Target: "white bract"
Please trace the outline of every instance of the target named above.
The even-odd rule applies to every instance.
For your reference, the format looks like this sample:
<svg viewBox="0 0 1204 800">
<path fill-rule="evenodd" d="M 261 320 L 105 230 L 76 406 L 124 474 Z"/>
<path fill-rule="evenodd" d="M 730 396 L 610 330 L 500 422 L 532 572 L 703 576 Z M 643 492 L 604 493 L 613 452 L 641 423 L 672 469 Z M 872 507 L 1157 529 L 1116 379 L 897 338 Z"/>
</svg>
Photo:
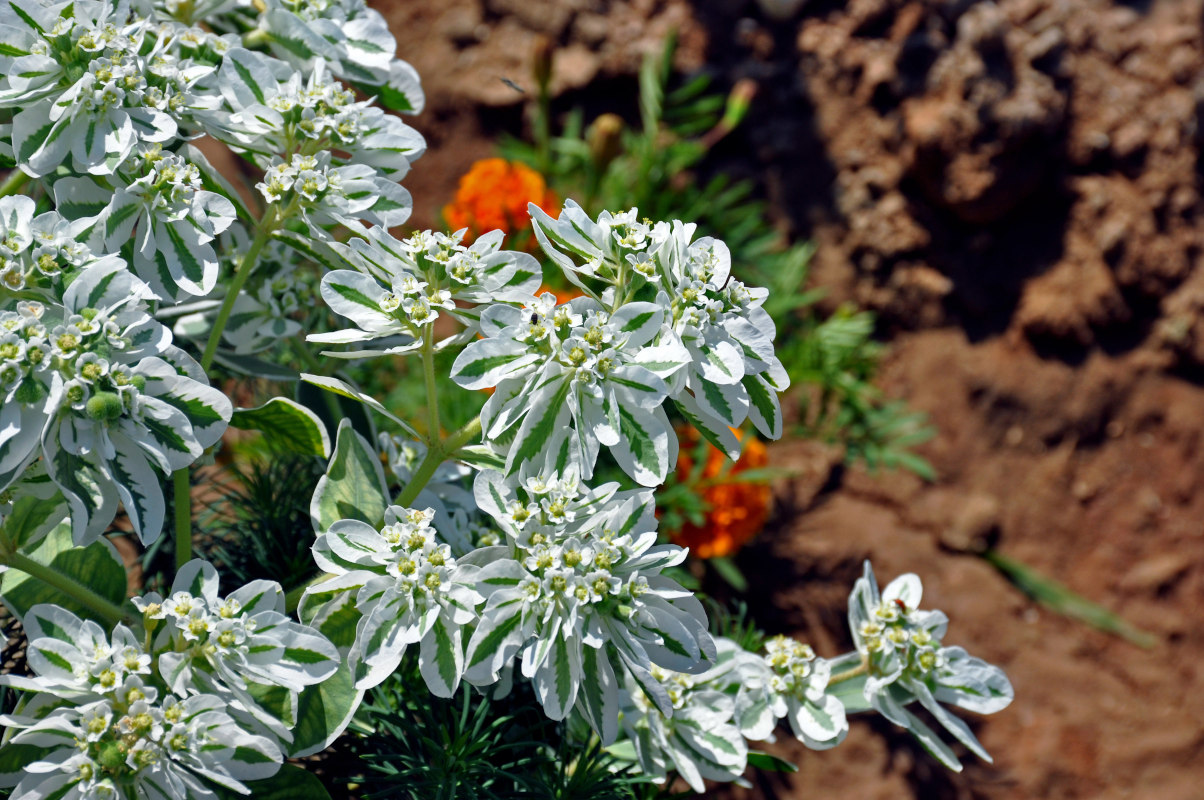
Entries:
<svg viewBox="0 0 1204 800">
<path fill-rule="evenodd" d="M 341 520 L 319 537 L 313 548 L 317 565 L 335 577 L 308 590 L 302 602 L 302 615 L 320 627 L 330 616 L 351 605 L 360 615 L 349 657 L 358 688 L 365 689 L 377 685 L 395 670 L 409 645 L 419 644 L 419 668 L 429 689 L 438 696 L 451 697 L 460 683 L 464 660 L 463 626 L 476 620 L 476 608 L 482 599 L 475 589 L 477 567 L 458 563 L 447 544 L 440 542 L 429 524 L 434 516 L 434 509 L 416 510 L 393 506 L 385 511 L 384 525 L 379 531 L 358 520 Z"/>
<path fill-rule="evenodd" d="M 399 242 L 380 227 L 368 230 L 364 238 L 353 238 L 347 243 L 332 243 L 334 249 L 354 270 L 339 269 L 327 273 L 322 280 L 321 294 L 332 310 L 356 324 L 357 328 L 308 336 L 310 342 L 338 344 L 373 342 L 400 337 L 401 344 L 349 351 L 325 351 L 326 355 L 347 358 L 359 358 L 410 352 L 421 347 L 423 333 L 443 312 L 462 324 L 465 330 L 439 343 L 440 348 L 470 341 L 479 329 L 480 311 L 471 306 L 496 301 L 523 302 L 540 284 L 539 264 L 528 254 L 502 250 L 502 231 L 493 231 L 478 238 L 471 246 L 461 244 L 465 230 L 450 235 L 422 230 Z"/>
<path fill-rule="evenodd" d="M 668 714 L 671 704 L 663 685 L 649 675 L 651 664 L 682 672 L 703 672 L 716 655 L 700 602 L 676 582 L 660 573 L 684 560 L 685 551 L 675 545 L 657 545 L 651 491 L 616 492 L 614 484 L 593 492 L 569 477 L 534 475 L 518 486 L 497 473 L 483 472 L 477 477 L 476 494 L 479 506 L 493 517 L 507 534 L 507 544 L 481 549 L 465 558 L 483 564 L 477 576 L 477 588 L 488 599 L 466 652 L 465 679 L 480 686 L 495 682 L 512 659 L 519 658 L 522 676 L 532 679 L 539 701 L 552 719 L 563 719 L 575 706 L 607 743 L 615 739 L 619 682 L 613 664 L 619 664 L 643 686 L 651 701 Z"/>
<path fill-rule="evenodd" d="M 873 571 L 867 561 L 863 577 L 857 580 L 849 599 L 849 624 L 858 651 L 868 666 L 863 698 L 877 711 L 896 724 L 909 730 L 927 750 L 952 769 L 961 770 L 961 764 L 953 753 L 922 720 L 905 707 L 917 700 L 952 736 L 985 761 L 992 760 L 966 724 L 943 707 L 943 702 L 985 715 L 1004 709 L 1013 699 L 1013 689 L 1001 669 L 969 655 L 960 647 L 944 647 L 942 642 L 949 619 L 940 611 L 923 611 L 918 608 L 922 593 L 921 581 L 914 573 L 896 577 L 880 594 Z"/>
<path fill-rule="evenodd" d="M 773 700 L 771 708 L 777 717 L 786 717 L 795 736 L 811 749 L 827 749 L 838 745 L 847 735 L 848 728 L 844 706 L 836 698 L 824 693 L 831 675 L 831 667 L 827 661 L 817 658 L 811 647 L 783 636 L 778 636 L 766 641 L 764 662 L 771 672 L 768 683 Z"/>
<path fill-rule="evenodd" d="M 734 718 L 736 710 L 733 698 L 708 686 L 704 680 L 686 674 L 669 672 L 653 666 L 650 677 L 660 684 L 671 701 L 672 711 L 667 713 L 650 703 L 640 686 L 631 679 L 620 693 L 624 732 L 633 743 L 641 770 L 656 781 L 663 782 L 669 770 L 675 770 L 698 794 L 705 791 L 704 779 L 728 782 L 738 779 L 746 768 L 748 747 Z"/>
<path fill-rule="evenodd" d="M 154 635 L 153 648 L 158 654 L 158 669 L 169 690 L 182 697 L 199 689 L 239 705 L 283 739 L 288 740 L 287 727 L 263 710 L 253 696 L 255 687 L 282 686 L 292 694 L 291 705 L 295 706 L 297 693 L 330 677 L 341 663 L 337 649 L 318 632 L 289 619 L 284 613 L 285 597 L 278 583 L 256 580 L 223 598 L 218 595 L 218 573 L 212 565 L 199 559 L 191 561 L 178 572 L 168 597 L 151 594 L 133 601 L 143 613 L 145 628 Z"/>
<path fill-rule="evenodd" d="M 61 305 L 16 299 L 0 289 L 0 391 L 4 392 L 0 416 L 0 489 L 10 486 L 39 454 L 49 475 L 70 503 L 75 539 L 80 545 L 97 537 L 114 517 L 119 498 L 143 541 L 153 541 L 160 534 L 165 510 L 159 478 L 193 462 L 221 436 L 232 409 L 226 395 L 210 387 L 202 370 L 192 358 L 171 344 L 171 334 L 145 311 L 150 289 L 124 268 L 122 260 L 110 255 L 83 268 L 62 295 Z"/>
<path fill-rule="evenodd" d="M 730 276 L 730 254 L 723 242 L 707 237 L 692 242 L 696 225 L 639 219 L 637 208 L 620 214 L 602 213 L 595 223 L 575 202 L 567 201 L 559 219 L 553 219 L 534 204 L 529 207 L 538 241 L 569 280 L 614 309 L 633 294 L 641 291 L 665 310 L 665 330 L 657 336 L 658 352 L 646 360 L 666 362 L 662 375 L 670 381 L 670 392 L 681 414 L 735 459 L 739 453 L 738 441 L 729 429 L 749 419 L 769 438 L 781 437 L 781 414 L 777 393 L 788 388 L 789 380 L 772 347 L 776 328 L 762 307 L 768 290 L 748 287 Z M 677 353 L 683 348 L 689 354 L 683 359 Z"/>
<path fill-rule="evenodd" d="M 88 244 L 96 251 L 115 252 L 133 238 L 133 266 L 136 273 L 162 298 L 175 298 L 182 293 L 193 295 L 209 295 L 218 279 L 218 258 L 212 243 L 216 237 L 230 227 L 237 215 L 233 204 L 220 194 L 203 189 L 200 169 L 177 154 L 163 152 L 159 144 L 140 146 L 115 174 L 102 178 L 66 178 L 54 184 L 57 205 L 84 212 L 99 207 L 84 229 Z"/>
<path fill-rule="evenodd" d="M 0 25 L 6 33 L 6 48 L 0 59 L 0 108 L 17 109 L 12 122 L 12 146 L 18 166 L 33 176 L 47 175 L 66 162 L 79 173 L 110 175 L 126 160 L 140 142 L 166 144 L 180 136 L 179 122 L 196 104 L 192 96 L 196 83 L 213 70 L 211 66 L 181 56 L 177 26 L 159 26 L 131 15 L 129 3 L 82 0 L 74 3 L 39 3 L 7 4 L 0 11 Z"/>
<path fill-rule="evenodd" d="M 152 659 L 129 629 L 119 624 L 110 638 L 101 627 L 53 606 L 34 606 L 25 617 L 33 679 L 4 676 L 0 682 L 28 693 L 16 712 L 0 718 L 6 727 L 5 746 L 33 748 L 42 755 L 11 772 L 0 772 L 0 786 L 14 787 L 14 798 L 66 797 L 123 800 L 217 800 L 213 784 L 243 793 L 250 792 L 243 782 L 272 776 L 282 764 L 282 753 L 270 739 L 247 732 L 231 718 L 229 700 L 207 693 L 170 694 L 157 689 Z"/>
</svg>

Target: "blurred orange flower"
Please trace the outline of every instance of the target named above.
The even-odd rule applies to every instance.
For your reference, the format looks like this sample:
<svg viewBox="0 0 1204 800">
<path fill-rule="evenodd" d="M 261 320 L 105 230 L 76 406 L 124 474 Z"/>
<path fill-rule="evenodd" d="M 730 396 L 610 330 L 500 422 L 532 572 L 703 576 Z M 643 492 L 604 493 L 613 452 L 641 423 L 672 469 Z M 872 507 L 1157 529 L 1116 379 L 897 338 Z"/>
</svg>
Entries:
<svg viewBox="0 0 1204 800">
<path fill-rule="evenodd" d="M 548 284 L 543 284 L 536 292 L 537 297 L 546 292 L 552 293 L 555 297 L 558 305 L 562 305 L 576 298 L 583 296 L 583 292 L 577 286 L 560 287 Z"/>
<path fill-rule="evenodd" d="M 531 201 L 553 216 L 558 213 L 559 199 L 546 185 L 544 178 L 537 172 L 523 164 L 498 158 L 477 160 L 461 179 L 453 202 L 444 207 L 443 214 L 451 230 L 467 228 L 466 241 L 470 242 L 479 235 L 497 229 L 509 234 L 530 230 L 532 222 L 526 208 Z"/>
<path fill-rule="evenodd" d="M 708 508 L 704 525 L 698 526 L 686 521 L 680 530 L 670 535 L 674 543 L 691 548 L 692 555 L 702 558 L 729 556 L 761 530 L 769 515 L 771 489 L 767 484 L 756 482 L 722 482 L 704 487 L 700 493 Z M 768 462 L 766 446 L 759 440 L 752 436 L 745 444 L 741 457 L 728 471 L 726 475 L 733 476 L 746 470 L 764 468 Z M 692 453 L 700 435 L 691 428 L 680 435 L 682 447 L 677 469 L 678 480 L 686 481 L 694 467 Z M 719 476 L 728 458 L 713 445 L 707 445 L 707 461 L 700 480 L 709 481 Z"/>
</svg>

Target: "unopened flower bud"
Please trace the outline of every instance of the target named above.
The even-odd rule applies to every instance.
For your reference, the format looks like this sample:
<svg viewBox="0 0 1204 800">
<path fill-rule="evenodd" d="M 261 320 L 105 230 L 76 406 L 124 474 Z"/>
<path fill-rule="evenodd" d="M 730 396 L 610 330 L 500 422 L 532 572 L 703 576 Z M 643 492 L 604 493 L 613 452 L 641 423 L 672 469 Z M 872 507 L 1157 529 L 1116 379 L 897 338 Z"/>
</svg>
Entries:
<svg viewBox="0 0 1204 800">
<path fill-rule="evenodd" d="M 621 152 L 621 137 L 625 122 L 617 114 L 607 113 L 598 117 L 590 127 L 588 134 L 588 140 L 591 157 L 599 171 L 604 171 L 609 165 Z"/>
<path fill-rule="evenodd" d="M 115 420 L 121 416 L 124 409 L 122 401 L 117 394 L 110 392 L 98 392 L 89 398 L 85 406 L 85 412 L 88 418 L 97 421 L 109 422 Z"/>
</svg>

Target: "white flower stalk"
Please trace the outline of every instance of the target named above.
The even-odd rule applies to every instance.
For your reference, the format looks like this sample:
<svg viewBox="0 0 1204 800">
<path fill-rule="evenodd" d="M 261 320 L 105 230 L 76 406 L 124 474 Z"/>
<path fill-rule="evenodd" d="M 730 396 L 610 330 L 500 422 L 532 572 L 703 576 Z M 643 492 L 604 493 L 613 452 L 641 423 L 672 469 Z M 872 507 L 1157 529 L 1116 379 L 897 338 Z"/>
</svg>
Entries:
<svg viewBox="0 0 1204 800">
<path fill-rule="evenodd" d="M 722 242 L 708 237 L 692 242 L 695 224 L 641 221 L 635 208 L 620 214 L 603 212 L 595 222 L 575 203 L 569 200 L 556 220 L 532 204 L 529 208 L 539 244 L 571 281 L 606 304 L 642 293 L 666 310 L 665 329 L 654 343 L 674 351 L 683 347 L 688 354 L 679 366 L 665 371 L 673 399 L 687 419 L 734 458 L 739 454 L 738 441 L 729 429 L 749 419 L 769 438 L 781 437 L 781 416 L 777 393 L 788 388 L 789 380 L 773 349 L 775 330 L 771 317 L 761 308 L 768 290 L 749 288 L 730 276 L 730 254 Z"/>
<path fill-rule="evenodd" d="M 716 655 L 700 602 L 674 581 L 659 573 L 685 559 L 685 551 L 673 545 L 657 545 L 651 492 L 625 492 L 594 503 L 584 524 L 571 529 L 565 511 L 573 502 L 543 488 L 554 484 L 550 478 L 532 479 L 509 503 L 496 491 L 498 476 L 482 473 L 477 486 L 477 499 L 508 533 L 507 545 L 483 549 L 466 558 L 483 566 L 478 575 L 478 590 L 489 599 L 467 649 L 465 679 L 479 686 L 494 683 L 511 660 L 518 656 L 523 676 L 533 679 L 537 696 L 549 717 L 562 720 L 575 705 L 607 743 L 617 735 L 618 685 L 611 658 L 621 661 L 665 714 L 670 708 L 668 696 L 647 670 L 652 663 L 680 672 L 704 671 Z M 519 509 L 531 511 L 525 520 Z M 492 494 L 497 500 L 481 502 Z"/>
<path fill-rule="evenodd" d="M 245 731 L 228 712 L 228 700 L 210 694 L 160 695 L 153 660 L 130 630 L 119 624 L 110 638 L 99 626 L 54 606 L 38 605 L 30 609 L 24 620 L 29 641 L 29 664 L 36 677 L 3 676 L 0 683 L 28 692 L 15 713 L 0 719 L 7 728 L 4 746 L 33 748 L 39 757 L 10 772 L 0 772 L 0 787 L 14 788 L 13 798 L 111 798 L 123 800 L 217 800 L 212 783 L 244 794 L 250 791 L 242 781 L 269 777 L 279 769 L 283 756 L 272 740 Z"/>
<path fill-rule="evenodd" d="M 127 271 L 119 258 L 100 260 L 79 274 L 63 294 L 62 305 L 49 306 L 35 301 L 4 301 L 0 308 L 0 387 L 4 401 L 0 411 L 0 489 L 9 486 L 40 453 L 50 476 L 70 503 L 74 538 L 81 544 L 96 539 L 112 519 L 120 498 L 134 528 L 145 543 L 156 539 L 165 518 L 160 477 L 192 463 L 221 436 L 232 412 L 227 396 L 210 387 L 198 364 L 171 343 L 170 333 L 146 313 L 145 300 L 152 296 L 147 286 Z"/>
<path fill-rule="evenodd" d="M 332 166 L 329 150 L 312 156 L 295 154 L 287 161 L 275 156 L 263 179 L 256 187 L 267 203 L 296 212 L 316 235 L 324 226 L 343 225 L 360 230 L 359 220 L 387 228 L 402 224 L 409 216 L 412 204 L 408 191 L 366 165 L 356 164 L 339 167 Z"/>
<path fill-rule="evenodd" d="M 411 163 L 425 152 L 425 141 L 413 128 L 367 101 L 357 101 L 355 93 L 335 80 L 323 60 L 317 59 L 307 79 L 290 65 L 262 53 L 237 48 L 227 53 L 217 74 L 217 85 L 224 101 L 223 107 L 205 115 L 205 126 L 213 135 L 250 156 L 263 167 L 269 167 L 271 156 L 302 149 L 306 151 L 333 150 L 339 153 L 332 156 L 334 164 L 358 163 L 374 167 L 390 180 L 399 181 L 408 173 Z"/>
<path fill-rule="evenodd" d="M 403 344 L 344 352 L 327 350 L 326 355 L 355 358 L 410 352 L 421 346 L 423 330 L 445 312 L 465 326 L 461 332 L 438 343 L 439 348 L 470 341 L 479 329 L 480 304 L 495 302 L 524 302 L 540 286 L 540 266 L 530 254 L 501 250 L 503 233 L 495 230 L 480 237 L 470 246 L 461 245 L 465 229 L 449 235 L 427 231 L 418 232 L 401 242 L 379 227 L 345 244 L 332 242 L 332 246 L 355 270 L 335 270 L 323 276 L 321 293 L 332 310 L 354 323 L 356 328 L 308 336 L 309 341 L 334 344 L 368 342 L 401 336 Z"/>
<path fill-rule="evenodd" d="M 483 600 L 474 588 L 478 567 L 458 563 L 447 544 L 440 542 L 430 523 L 434 516 L 434 509 L 418 510 L 391 506 L 385 513 L 385 524 L 379 531 L 359 520 L 341 520 L 319 536 L 313 551 L 318 566 L 336 577 L 308 589 L 302 600 L 301 614 L 320 628 L 324 621 L 350 604 L 360 615 L 348 660 L 354 671 L 358 690 L 377 685 L 396 670 L 408 647 L 417 644 L 419 669 L 429 689 L 438 696 L 451 697 L 460 683 L 464 662 L 464 626 L 477 620 L 476 608 Z"/>
<path fill-rule="evenodd" d="M 736 707 L 732 697 L 709 686 L 703 677 L 671 672 L 653 666 L 649 676 L 663 688 L 671 703 L 671 713 L 663 711 L 648 701 L 641 686 L 630 677 L 620 692 L 623 731 L 633 744 L 641 771 L 659 784 L 665 781 L 669 770 L 675 770 L 696 793 L 705 792 L 704 780 L 730 782 L 739 778 L 747 766 L 748 747 L 734 718 Z"/>
<path fill-rule="evenodd" d="M 952 769 L 960 771 L 962 765 L 946 744 L 922 721 L 905 706 L 916 700 L 956 739 L 984 760 L 992 760 L 966 724 L 945 709 L 942 702 L 985 715 L 1009 706 L 1014 692 L 1002 670 L 968 654 L 963 648 L 942 646 L 948 620 L 943 612 L 918 610 L 923 585 L 915 574 L 900 575 L 880 593 L 870 562 L 866 562 L 864 575 L 856 583 L 849 598 L 849 623 L 856 647 L 868 669 L 864 690 L 865 701 L 889 720 L 909 730 L 928 751 Z"/>
<path fill-rule="evenodd" d="M 237 215 L 233 204 L 222 195 L 203 189 L 200 170 L 181 156 L 163 151 L 159 145 L 144 145 L 137 150 L 114 175 L 103 178 L 65 178 L 54 184 L 55 197 L 59 207 L 81 207 L 91 202 L 102 207 L 92 219 L 79 221 L 89 224 L 87 243 L 96 251 L 118 252 L 126 242 L 133 241 L 133 269 L 161 298 L 176 299 L 182 294 L 206 296 L 215 288 L 220 264 L 212 241 L 232 225 Z"/>
<path fill-rule="evenodd" d="M 768 684 L 773 700 L 771 708 L 775 716 L 787 718 L 796 737 L 810 748 L 820 750 L 834 747 L 843 741 L 848 731 L 845 709 L 838 699 L 824 693 L 831 675 L 831 664 L 825 660 L 817 658 L 811 647 L 784 636 L 777 636 L 766 641 L 764 661 L 771 673 Z"/>
<path fill-rule="evenodd" d="M 256 580 L 223 598 L 218 595 L 218 573 L 212 565 L 198 558 L 185 565 L 176 576 L 168 598 L 153 593 L 133 601 L 143 613 L 146 628 L 153 633 L 153 650 L 157 654 L 159 671 L 169 690 L 182 697 L 199 689 L 237 702 L 281 737 L 287 738 L 286 728 L 254 701 L 254 687 L 279 686 L 294 694 L 331 676 L 341 663 L 337 649 L 317 631 L 293 621 L 285 615 L 285 596 L 278 583 Z"/>
<path fill-rule="evenodd" d="M 138 142 L 167 144 L 179 135 L 178 118 L 192 107 L 191 93 L 195 83 L 211 71 L 213 67 L 179 59 L 172 51 L 175 37 L 170 29 L 157 30 L 147 21 L 131 17 L 129 3 L 85 0 L 67 5 L 40 1 L 22 4 L 20 14 L 12 3 L 0 10 L 0 24 L 6 32 L 6 49 L 0 60 L 0 107 L 18 109 L 12 121 L 12 141 L 16 163 L 29 174 L 39 176 L 53 172 L 60 164 L 69 163 L 76 172 L 110 175 L 129 157 Z"/>
<path fill-rule="evenodd" d="M 654 339 L 663 332 L 665 309 L 653 303 L 628 302 L 612 314 L 591 298 L 577 298 L 559 307 L 549 292 L 521 307 L 492 305 L 481 314 L 481 329 L 486 338 L 471 343 L 454 362 L 452 379 L 467 389 L 497 388 L 482 412 L 482 427 L 491 443 L 514 431 L 506 454 L 508 474 L 566 446 L 572 463 L 584 479 L 590 478 L 601 446 L 607 446 L 625 472 L 644 486 L 661 485 L 677 456 L 677 439 L 662 405 L 670 390 L 665 377 L 684 365 L 688 357 L 682 348 L 651 347 Z"/>
</svg>

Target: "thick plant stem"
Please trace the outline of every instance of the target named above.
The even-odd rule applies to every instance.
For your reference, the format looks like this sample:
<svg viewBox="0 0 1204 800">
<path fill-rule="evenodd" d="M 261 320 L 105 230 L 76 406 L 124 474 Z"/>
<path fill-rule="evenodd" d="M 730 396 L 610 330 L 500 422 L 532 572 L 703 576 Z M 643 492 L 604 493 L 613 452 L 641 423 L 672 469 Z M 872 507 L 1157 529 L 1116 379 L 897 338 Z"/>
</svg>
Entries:
<svg viewBox="0 0 1204 800">
<path fill-rule="evenodd" d="M 834 685 L 848 681 L 860 676 L 868 674 L 869 670 L 869 662 L 864 657 L 862 662 L 857 666 L 845 671 L 837 673 L 831 676 L 828 682 L 828 686 Z"/>
<path fill-rule="evenodd" d="M 480 416 L 444 440 L 436 442 L 429 447 L 425 456 L 413 474 L 410 480 L 393 501 L 394 506 L 408 507 L 425 487 L 444 460 L 480 434 L 481 428 Z"/>
<path fill-rule="evenodd" d="M 9 567 L 27 573 L 75 600 L 95 613 L 111 626 L 130 619 L 122 608 L 73 579 L 66 576 L 49 566 L 42 564 L 19 552 L 12 552 L 7 557 L 6 562 Z"/>
<path fill-rule="evenodd" d="M 18 168 L 13 168 L 0 186 L 0 197 L 5 197 L 19 193 L 24 186 L 31 180 L 30 176 Z"/>
<path fill-rule="evenodd" d="M 176 569 L 179 570 L 192 559 L 192 540 L 191 489 L 190 472 L 188 466 L 173 472 L 173 504 L 174 508 Z"/>
<path fill-rule="evenodd" d="M 223 333 L 232 312 L 232 308 L 248 278 L 253 271 L 260 254 L 275 230 L 280 218 L 276 212 L 272 212 L 259 224 L 255 237 L 236 272 L 216 317 L 200 362 L 203 369 L 207 372 L 213 361 Z"/>
</svg>

